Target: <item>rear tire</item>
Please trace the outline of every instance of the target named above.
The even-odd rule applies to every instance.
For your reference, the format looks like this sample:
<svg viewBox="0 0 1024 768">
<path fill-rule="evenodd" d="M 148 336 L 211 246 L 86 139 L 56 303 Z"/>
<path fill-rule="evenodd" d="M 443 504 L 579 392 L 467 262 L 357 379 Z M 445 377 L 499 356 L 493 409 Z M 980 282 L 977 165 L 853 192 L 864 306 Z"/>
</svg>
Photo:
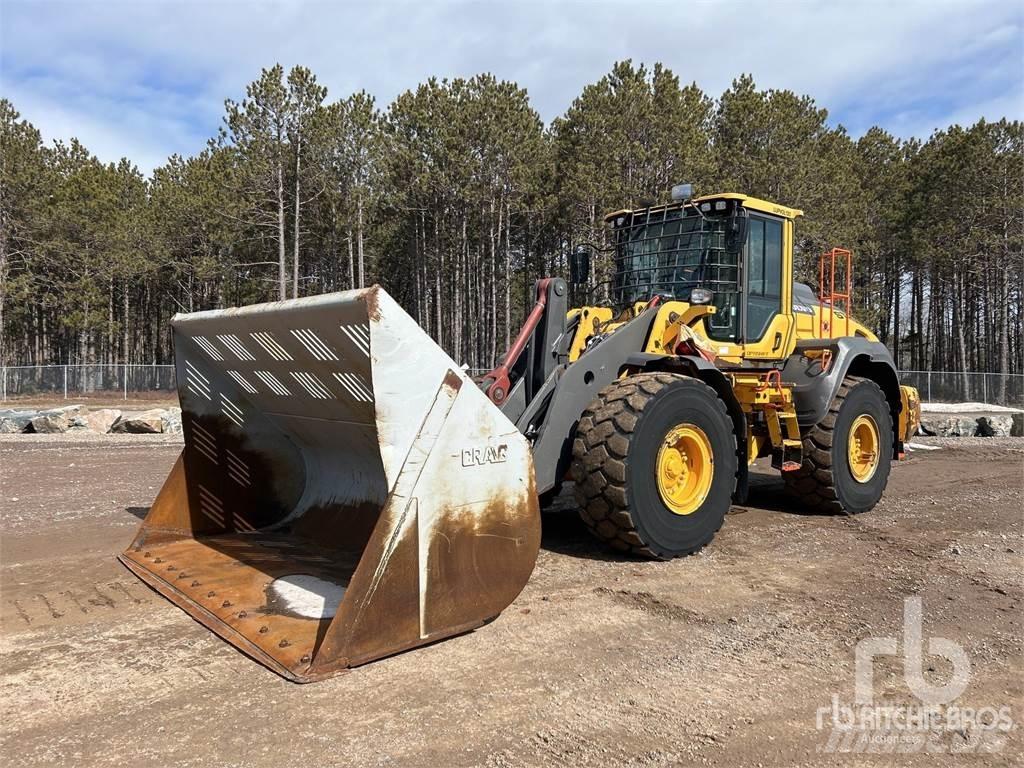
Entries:
<svg viewBox="0 0 1024 768">
<path fill-rule="evenodd" d="M 876 382 L 861 377 L 847 376 L 843 381 L 826 416 L 803 436 L 803 460 L 801 469 L 784 473 L 787 492 L 805 506 L 820 512 L 856 514 L 870 510 L 879 500 L 886 487 L 891 465 L 893 446 L 892 417 L 887 399 Z M 878 434 L 876 465 L 870 476 L 857 478 L 850 457 L 851 433 L 856 424 L 872 423 Z"/>
<path fill-rule="evenodd" d="M 575 494 L 582 519 L 594 535 L 617 550 L 664 560 L 693 553 L 709 543 L 721 526 L 730 507 L 736 479 L 736 443 L 726 406 L 712 388 L 693 378 L 667 373 L 639 373 L 605 387 L 580 417 L 573 446 L 572 476 L 575 481 Z M 662 470 L 669 462 L 664 452 L 680 445 L 671 470 Z M 697 458 L 686 459 L 685 446 L 697 445 Z M 693 481 L 677 480 L 677 472 Z"/>
</svg>

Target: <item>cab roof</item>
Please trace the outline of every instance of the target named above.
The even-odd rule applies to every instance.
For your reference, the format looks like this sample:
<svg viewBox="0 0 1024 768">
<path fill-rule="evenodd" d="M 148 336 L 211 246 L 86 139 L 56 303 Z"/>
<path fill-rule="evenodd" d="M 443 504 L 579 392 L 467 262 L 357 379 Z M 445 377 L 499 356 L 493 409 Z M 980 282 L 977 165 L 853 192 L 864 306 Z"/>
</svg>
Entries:
<svg viewBox="0 0 1024 768">
<path fill-rule="evenodd" d="M 803 215 L 804 211 L 735 192 L 727 192 L 700 196 L 687 201 L 675 201 L 658 205 L 650 206 L 649 210 L 665 210 L 705 202 L 711 202 L 719 200 L 736 200 L 745 208 L 782 217 L 791 220 Z M 603 218 L 607 222 L 617 216 L 625 214 L 631 214 L 649 208 L 638 208 L 636 209 L 622 209 L 608 214 Z"/>
</svg>

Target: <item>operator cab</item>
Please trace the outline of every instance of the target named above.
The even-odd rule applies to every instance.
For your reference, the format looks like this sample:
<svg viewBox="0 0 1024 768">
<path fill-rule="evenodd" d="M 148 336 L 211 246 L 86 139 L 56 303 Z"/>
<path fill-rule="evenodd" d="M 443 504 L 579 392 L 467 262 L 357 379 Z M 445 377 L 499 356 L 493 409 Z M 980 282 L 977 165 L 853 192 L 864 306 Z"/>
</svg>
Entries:
<svg viewBox="0 0 1024 768">
<path fill-rule="evenodd" d="M 774 336 L 786 336 L 788 329 L 774 322 L 780 316 L 791 318 L 792 250 L 792 223 L 801 211 L 740 194 L 724 193 L 609 214 L 605 219 L 613 231 L 614 256 L 608 296 L 616 307 L 627 307 L 656 297 L 696 304 L 711 303 L 717 310 L 706 318 L 706 334 L 714 341 L 732 345 L 749 345 L 765 338 L 771 328 Z M 781 340 L 768 350 L 778 351 Z"/>
</svg>

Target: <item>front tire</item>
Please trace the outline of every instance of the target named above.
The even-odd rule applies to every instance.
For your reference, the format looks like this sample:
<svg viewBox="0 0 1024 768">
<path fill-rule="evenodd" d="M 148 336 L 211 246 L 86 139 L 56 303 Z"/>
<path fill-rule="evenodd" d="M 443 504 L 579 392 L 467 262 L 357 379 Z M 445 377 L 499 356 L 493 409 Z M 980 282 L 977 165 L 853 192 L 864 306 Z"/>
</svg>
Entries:
<svg viewBox="0 0 1024 768">
<path fill-rule="evenodd" d="M 870 510 L 879 501 L 886 487 L 891 465 L 893 446 L 892 417 L 887 399 L 876 382 L 861 377 L 846 376 L 828 412 L 821 422 L 806 433 L 803 439 L 803 459 L 801 469 L 784 474 L 788 493 L 806 506 L 819 512 L 856 514 Z"/>
<path fill-rule="evenodd" d="M 581 517 L 592 533 L 616 549 L 652 558 L 665 559 L 691 554 L 709 543 L 721 526 L 730 506 L 736 478 L 736 441 L 725 405 L 712 388 L 693 378 L 667 373 L 638 373 L 605 387 L 580 417 L 573 446 L 572 474 Z"/>
</svg>

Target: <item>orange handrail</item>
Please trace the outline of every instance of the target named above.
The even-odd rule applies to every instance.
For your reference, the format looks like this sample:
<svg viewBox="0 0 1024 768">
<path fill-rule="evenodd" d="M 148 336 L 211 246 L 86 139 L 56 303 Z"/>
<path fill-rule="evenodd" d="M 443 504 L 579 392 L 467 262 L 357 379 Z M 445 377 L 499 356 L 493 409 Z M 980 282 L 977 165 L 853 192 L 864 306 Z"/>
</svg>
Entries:
<svg viewBox="0 0 1024 768">
<path fill-rule="evenodd" d="M 842 301 L 844 314 L 844 335 L 848 336 L 852 290 L 852 251 L 841 248 L 834 248 L 830 251 L 821 254 L 819 261 L 819 300 L 820 304 L 818 336 L 824 338 L 827 329 L 829 338 L 834 337 L 834 317 L 836 300 Z M 837 262 L 842 263 L 841 259 L 845 259 L 845 268 L 843 278 L 846 290 L 836 292 L 836 270 Z M 829 314 L 828 323 L 825 322 L 825 310 L 827 306 Z"/>
</svg>

